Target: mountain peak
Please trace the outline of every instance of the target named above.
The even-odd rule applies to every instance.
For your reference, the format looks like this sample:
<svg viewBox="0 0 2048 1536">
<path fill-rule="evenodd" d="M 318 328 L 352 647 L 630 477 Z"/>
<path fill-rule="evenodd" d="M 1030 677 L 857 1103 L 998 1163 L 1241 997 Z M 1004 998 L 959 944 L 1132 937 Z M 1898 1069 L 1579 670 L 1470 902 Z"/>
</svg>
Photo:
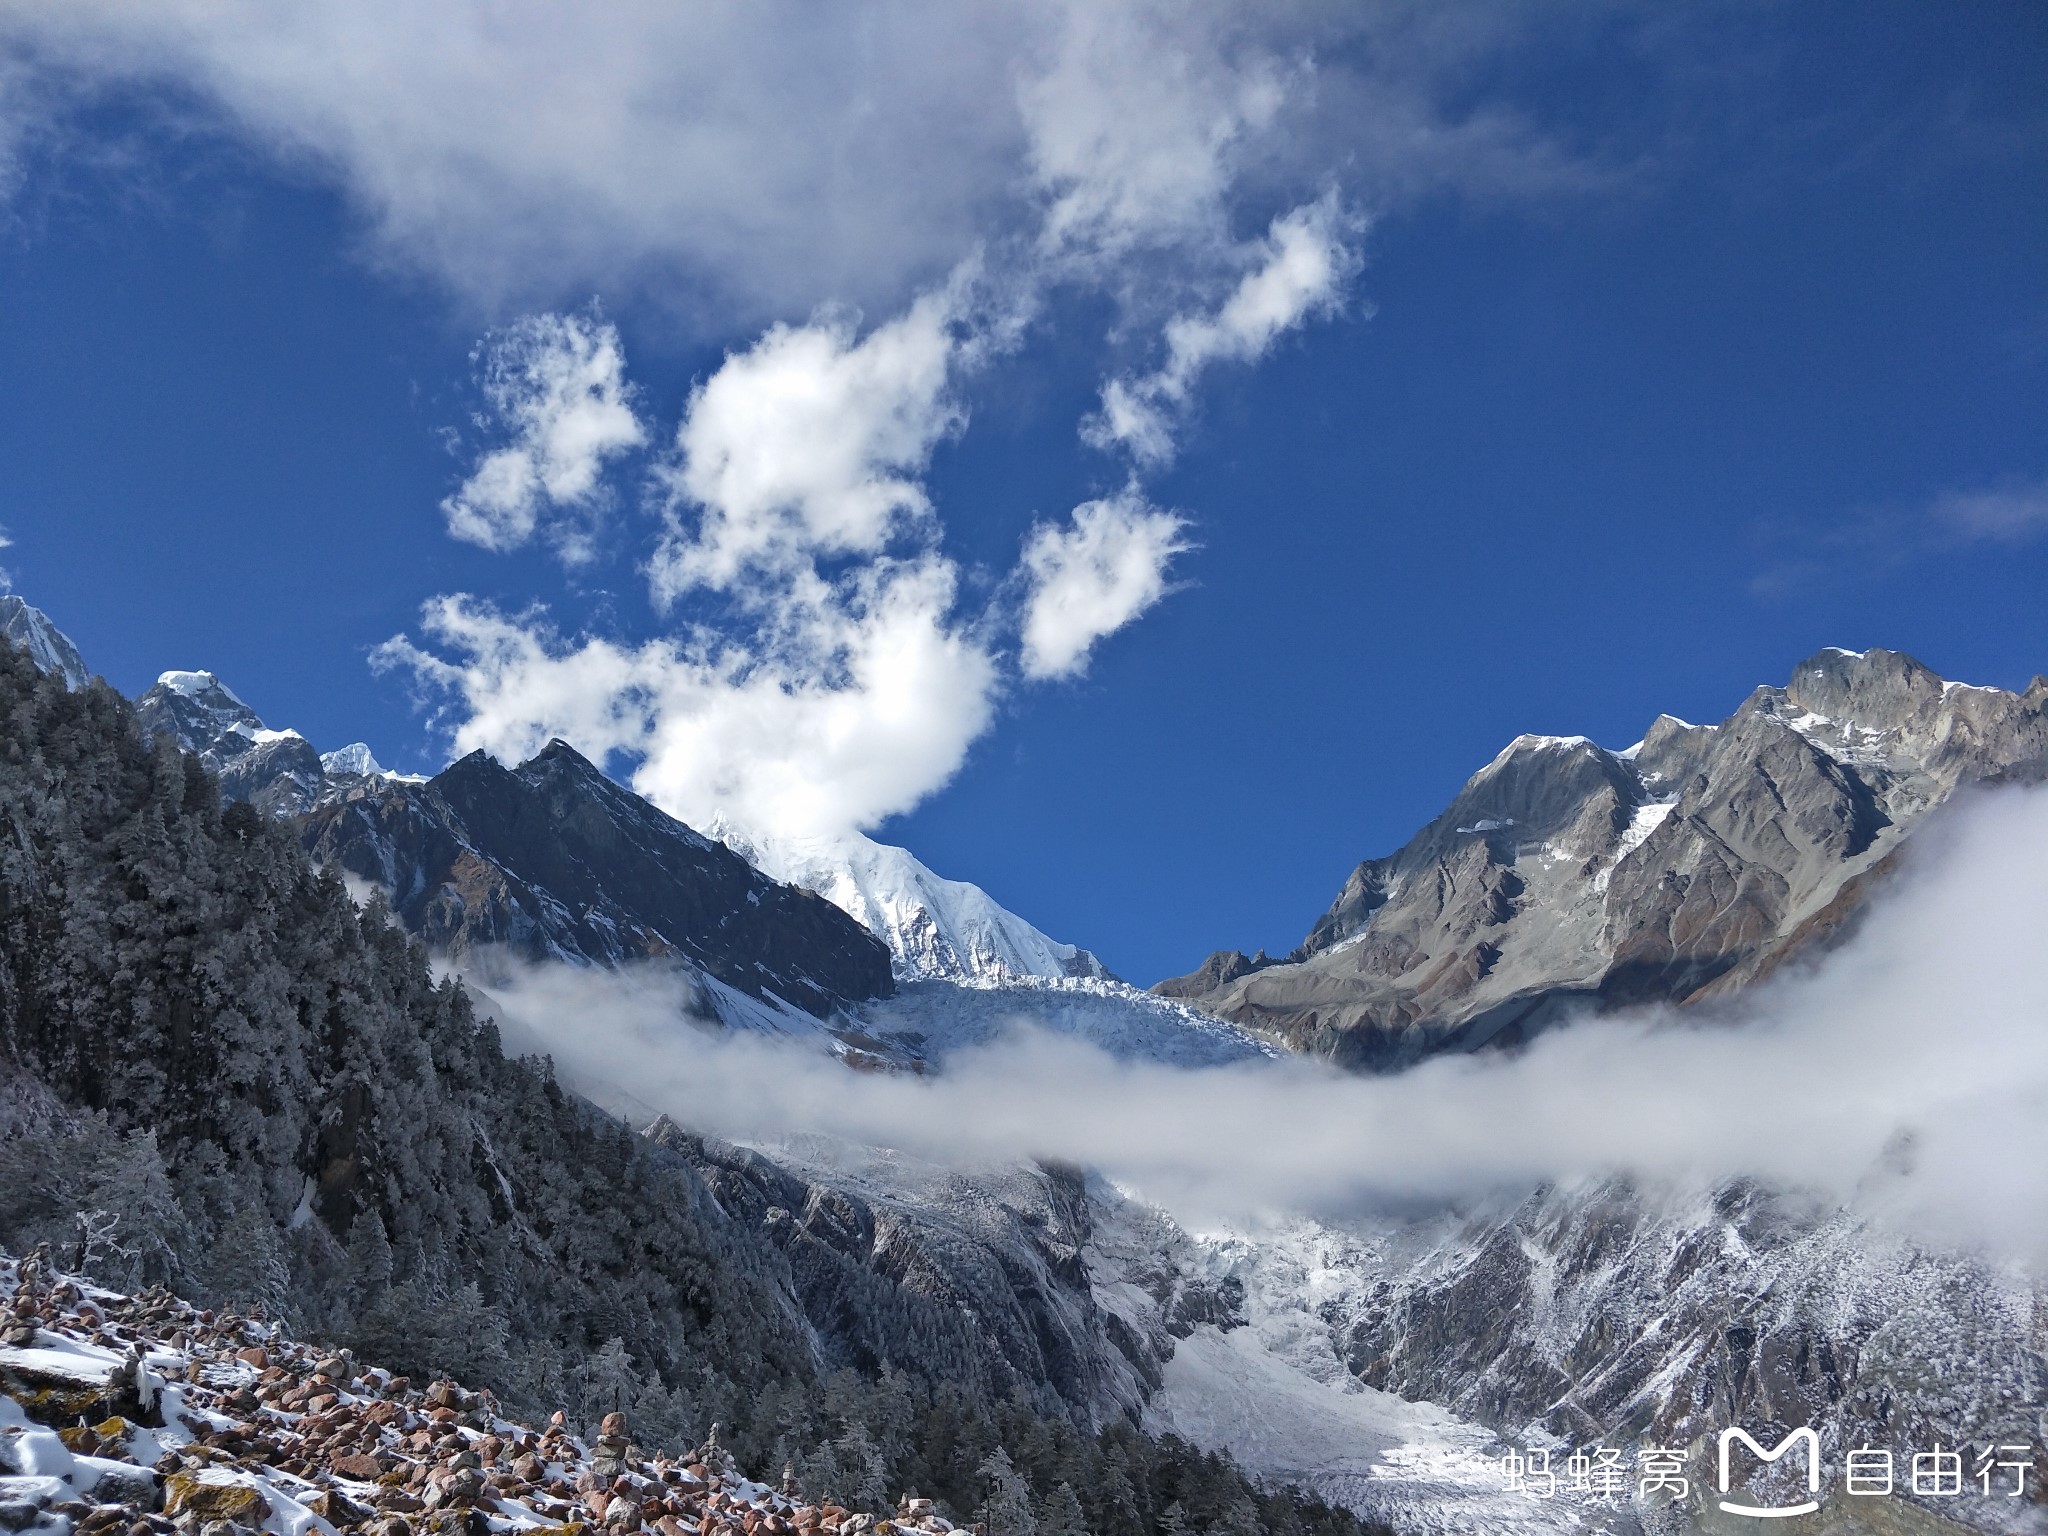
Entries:
<svg viewBox="0 0 2048 1536">
<path fill-rule="evenodd" d="M 906 849 L 878 842 L 857 832 L 837 836 L 775 837 L 742 829 L 719 816 L 705 830 L 774 879 L 811 889 L 860 921 L 889 946 L 898 978 L 998 982 L 1026 977 L 1110 979 L 1110 972 L 1092 952 L 1053 939 L 999 904 L 979 886 L 938 876 Z"/>
<path fill-rule="evenodd" d="M 539 769 L 546 771 L 567 771 L 612 783 L 599 766 L 563 738 L 553 737 L 536 753 L 520 766 L 522 770 Z"/>
<path fill-rule="evenodd" d="M 156 686 L 197 701 L 209 701 L 216 696 L 237 707 L 245 709 L 249 706 L 223 684 L 214 672 L 203 670 L 174 670 L 165 671 L 159 675 Z"/>
<path fill-rule="evenodd" d="M 83 689 L 91 681 L 91 674 L 77 648 L 49 619 L 47 615 L 16 595 L 0 595 L 0 636 L 26 651 L 32 664 L 44 673 L 60 676 L 71 691 Z"/>
<path fill-rule="evenodd" d="M 1967 783 L 2048 780 L 2048 688 L 2021 694 L 1949 683 L 1903 651 L 1828 647 L 1800 663 L 1784 686 L 1760 686 L 1717 727 L 1660 715 L 1632 749 L 1610 754 L 1581 737 L 1519 736 L 1467 782 L 1449 807 L 1394 854 L 1360 863 L 1298 951 L 1279 964 L 1260 967 L 1229 950 L 1155 989 L 1357 1065 L 1398 1066 L 1432 1052 L 1525 1038 L 1575 1009 L 1712 997 L 1764 974 L 1803 947 L 1837 932 L 1867 883 L 1921 818 Z"/>
<path fill-rule="evenodd" d="M 386 771 L 375 757 L 370 747 L 365 742 L 353 742 L 341 748 L 321 754 L 322 767 L 330 774 L 363 777 L 383 777 Z"/>
</svg>

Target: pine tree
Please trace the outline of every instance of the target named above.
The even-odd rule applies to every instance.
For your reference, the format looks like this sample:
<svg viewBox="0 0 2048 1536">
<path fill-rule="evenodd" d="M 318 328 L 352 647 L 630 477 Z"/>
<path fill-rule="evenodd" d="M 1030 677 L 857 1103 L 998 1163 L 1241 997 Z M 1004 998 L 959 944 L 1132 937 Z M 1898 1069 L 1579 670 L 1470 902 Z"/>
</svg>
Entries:
<svg viewBox="0 0 2048 1536">
<path fill-rule="evenodd" d="M 1039 1525 L 1039 1536 L 1089 1536 L 1086 1518 L 1079 1499 L 1070 1483 L 1062 1480 L 1045 1502 Z"/>
<path fill-rule="evenodd" d="M 94 1168 L 88 1198 L 90 1205 L 109 1214 L 116 1223 L 123 1262 L 104 1276 L 111 1283 L 133 1291 L 149 1284 L 174 1282 L 184 1271 L 179 1250 L 190 1241 L 189 1224 L 173 1190 L 153 1130 L 138 1129 L 123 1137 L 113 1137 Z"/>
<path fill-rule="evenodd" d="M 1006 1451 L 999 1447 L 982 1462 L 978 1472 L 986 1488 L 982 1507 L 990 1536 L 1035 1536 L 1037 1524 L 1031 1505 L 1029 1484 L 1018 1472 Z"/>
<path fill-rule="evenodd" d="M 615 1335 L 576 1368 L 575 1375 L 580 1394 L 580 1404 L 584 1421 L 593 1427 L 609 1412 L 630 1410 L 640 1388 L 640 1379 L 635 1372 L 623 1338 Z"/>
<path fill-rule="evenodd" d="M 844 1493 L 852 1508 L 879 1515 L 889 1514 L 894 1503 L 886 1466 L 880 1450 L 862 1423 L 853 1420 L 835 1442 L 835 1448 L 845 1482 Z"/>
</svg>

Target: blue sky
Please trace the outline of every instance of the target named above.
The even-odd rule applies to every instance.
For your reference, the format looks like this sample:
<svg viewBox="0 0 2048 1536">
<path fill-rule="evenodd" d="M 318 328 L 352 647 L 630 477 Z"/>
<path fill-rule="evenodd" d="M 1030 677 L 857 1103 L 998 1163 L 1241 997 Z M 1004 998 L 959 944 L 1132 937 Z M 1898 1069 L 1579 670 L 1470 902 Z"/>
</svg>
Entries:
<svg viewBox="0 0 2048 1536">
<path fill-rule="evenodd" d="M 450 658 L 419 622 L 423 602 L 462 591 L 517 617 L 544 603 L 564 649 L 591 633 L 627 652 L 700 620 L 763 647 L 762 572 L 653 604 L 645 575 L 669 511 L 695 559 L 712 549 L 701 502 L 662 498 L 692 394 L 778 321 L 803 328 L 821 303 L 859 304 L 850 346 L 937 289 L 979 243 L 981 289 L 955 305 L 942 415 L 899 475 L 933 510 L 892 524 L 887 550 L 814 547 L 802 568 L 845 583 L 880 559 L 942 561 L 957 589 L 945 631 L 994 670 L 959 696 L 980 712 L 859 803 L 901 808 L 872 828 L 1143 982 L 1193 965 L 1212 947 L 1293 945 L 1357 859 L 1394 848 L 1517 731 L 1581 733 L 1624 746 L 1660 711 L 1716 719 L 1822 644 L 1905 648 L 1948 676 L 2018 688 L 2048 662 L 2048 22 L 2029 5 L 1779 7 L 1470 11 L 1470 25 L 1247 32 L 1226 20 L 1168 38 L 1193 62 L 1166 83 L 1143 75 L 1161 15 L 1133 6 L 1139 36 L 1029 37 L 989 21 L 891 128 L 890 71 L 920 65 L 879 6 L 854 83 L 726 26 L 735 96 L 703 106 L 747 175 L 686 175 L 636 151 L 677 124 L 628 120 L 560 165 L 532 146 L 478 147 L 348 81 L 314 102 L 226 40 L 174 41 L 89 5 L 62 27 L 1 6 L 0 139 L 15 174 L 0 236 L 0 565 L 129 693 L 169 666 L 214 668 L 266 718 L 329 746 L 366 738 L 392 766 L 436 768 L 465 709 L 421 710 L 416 673 L 369 664 L 394 634 Z M 615 331 L 645 445 L 602 460 L 592 558 L 566 567 L 543 535 L 502 553 L 452 539 L 441 507 L 508 429 L 478 419 L 477 347 L 525 314 L 594 315 Z M 1105 379 L 1156 379 L 1171 316 L 1210 316 L 1273 249 L 1269 222 L 1321 200 L 1348 268 L 1251 358 L 1216 360 L 1170 401 L 1175 455 L 1163 464 L 1081 441 Z M 1032 598 L 1019 549 L 1134 483 L 1124 516 L 1182 519 L 1159 598 L 1091 635 L 1070 675 L 1033 679 L 1017 627 Z M 1152 123 L 1236 113 L 1228 154 L 1200 139 L 1192 200 L 1165 223 L 1085 201 L 1093 171 L 1057 163 L 1062 129 L 1158 88 Z M 667 33 L 569 57 L 501 61 L 597 90 L 622 58 L 678 45 Z M 864 105 L 785 145 L 760 124 L 839 88 Z M 1021 128 L 987 106 L 979 66 L 1027 102 Z M 449 114 L 489 112 L 489 79 L 449 84 Z M 406 179 L 484 156 L 474 191 Z M 1060 208 L 1098 220 L 1048 258 Z M 1083 162 L 1132 130 L 1113 112 Z"/>
</svg>

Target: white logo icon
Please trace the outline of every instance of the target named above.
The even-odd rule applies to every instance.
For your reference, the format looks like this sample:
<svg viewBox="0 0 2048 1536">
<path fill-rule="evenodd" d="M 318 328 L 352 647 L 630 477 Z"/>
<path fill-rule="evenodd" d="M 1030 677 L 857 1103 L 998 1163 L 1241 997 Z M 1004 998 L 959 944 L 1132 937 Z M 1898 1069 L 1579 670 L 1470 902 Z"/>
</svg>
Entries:
<svg viewBox="0 0 2048 1536">
<path fill-rule="evenodd" d="M 1796 1446 L 1804 1446 L 1806 1455 L 1808 1492 L 1817 1494 L 1820 1488 L 1821 1453 L 1818 1435 L 1810 1426 L 1792 1430 L 1775 1448 L 1767 1450 L 1745 1431 L 1739 1428 L 1724 1430 L 1719 1437 L 1719 1491 L 1725 1495 L 1730 1491 L 1730 1450 L 1732 1442 L 1739 1440 L 1763 1462 L 1775 1462 Z M 1762 1507 L 1733 1502 L 1723 1498 L 1719 1503 L 1720 1509 L 1731 1514 L 1760 1518 L 1783 1518 L 1816 1512 L 1821 1507 L 1817 1497 L 1796 1505 L 1780 1507 Z"/>
</svg>

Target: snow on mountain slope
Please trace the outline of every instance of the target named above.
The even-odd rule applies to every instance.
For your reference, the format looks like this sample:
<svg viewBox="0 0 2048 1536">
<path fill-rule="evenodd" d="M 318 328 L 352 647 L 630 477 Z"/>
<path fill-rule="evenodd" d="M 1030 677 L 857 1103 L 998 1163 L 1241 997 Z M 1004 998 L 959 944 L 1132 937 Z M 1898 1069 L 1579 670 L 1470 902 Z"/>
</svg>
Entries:
<svg viewBox="0 0 2048 1536">
<path fill-rule="evenodd" d="M 1091 952 L 1052 939 L 1000 905 L 977 885 L 941 878 L 906 850 L 854 833 L 839 837 L 777 838 L 749 831 L 718 817 L 705 829 L 773 879 L 813 890 L 858 919 L 891 947 L 899 978 L 1003 981 L 1026 977 L 1108 978 L 1109 972 Z"/>
<path fill-rule="evenodd" d="M 334 751 L 320 754 L 323 767 L 329 774 L 350 775 L 361 777 L 383 777 L 387 772 L 378 762 L 368 745 L 362 742 L 354 742 Z"/>
<path fill-rule="evenodd" d="M 1969 784 L 2048 780 L 2048 678 L 2017 692 L 1950 683 L 1902 652 L 1829 649 L 1800 662 L 1786 685 L 1759 687 L 1718 726 L 1693 725 L 1664 714 L 1633 747 L 1613 753 L 1582 737 L 1521 735 L 1468 781 L 1445 810 L 1395 853 L 1361 862 L 1299 948 L 1281 959 L 1218 950 L 1192 973 L 1157 983 L 1157 990 L 1349 1066 L 1392 1071 L 1428 1056 L 1523 1040 L 1581 1014 L 1646 1003 L 1681 1005 L 1725 995 L 1838 935 L 1924 816 Z"/>
<path fill-rule="evenodd" d="M 61 676 L 70 690 L 83 689 L 92 677 L 75 645 L 38 609 L 15 595 L 0 595 L 0 634 L 15 645 L 26 649 L 33 664 L 42 672 Z"/>
</svg>

